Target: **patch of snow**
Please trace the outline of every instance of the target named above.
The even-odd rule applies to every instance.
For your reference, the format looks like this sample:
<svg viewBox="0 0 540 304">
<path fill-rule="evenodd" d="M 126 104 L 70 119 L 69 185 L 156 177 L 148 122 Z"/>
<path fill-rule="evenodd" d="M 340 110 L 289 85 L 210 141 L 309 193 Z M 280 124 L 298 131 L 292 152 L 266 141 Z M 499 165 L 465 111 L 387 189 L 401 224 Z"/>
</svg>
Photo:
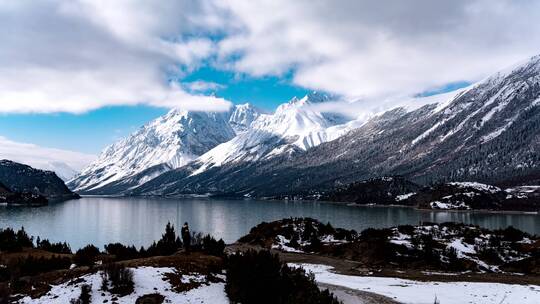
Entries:
<svg viewBox="0 0 540 304">
<path fill-rule="evenodd" d="M 482 143 L 484 143 L 494 139 L 499 136 L 505 131 L 513 124 L 513 120 L 510 120 L 507 124 L 486 135 L 481 138 Z"/>
<path fill-rule="evenodd" d="M 135 288 L 132 294 L 118 298 L 117 303 L 133 304 L 138 297 L 148 294 L 157 293 L 165 296 L 165 303 L 185 303 L 228 304 L 229 302 L 224 289 L 225 283 L 210 283 L 201 285 L 199 288 L 180 293 L 174 292 L 169 282 L 163 279 L 166 273 L 172 273 L 176 271 L 174 268 L 164 267 L 140 267 L 138 268 L 133 268 Z M 37 299 L 33 299 L 27 296 L 20 300 L 19 303 L 32 304 L 50 304 L 54 303 L 63 304 L 70 303 L 70 300 L 78 298 L 80 294 L 82 284 L 88 284 L 92 286 L 91 297 L 91 303 L 111 303 L 114 296 L 108 292 L 100 290 L 102 279 L 100 273 L 86 275 L 81 277 L 85 282 L 71 285 L 67 283 L 52 286 L 51 290 L 45 295 Z M 190 274 L 189 276 L 182 275 L 183 278 L 199 281 L 204 280 L 204 276 Z"/>
<path fill-rule="evenodd" d="M 447 248 L 453 248 L 456 250 L 458 258 L 462 258 L 469 254 L 476 254 L 476 251 L 472 245 L 464 243 L 462 238 L 461 238 L 453 240 L 450 244 L 448 244 Z"/>
<path fill-rule="evenodd" d="M 348 241 L 344 240 L 334 239 L 336 238 L 332 235 L 326 235 L 322 237 L 321 236 L 320 241 L 323 243 L 328 243 L 339 244 L 348 243 L 346 242 Z"/>
<path fill-rule="evenodd" d="M 405 304 L 432 304 L 436 297 L 442 304 L 461 304 L 465 303 L 486 304 L 515 303 L 526 304 L 537 304 L 540 298 L 540 285 L 519 285 L 492 283 L 450 282 L 425 282 L 395 278 L 341 275 L 331 272 L 332 267 L 318 264 L 288 264 L 294 267 L 301 267 L 315 275 L 315 280 L 321 283 L 330 284 L 363 291 L 371 292 L 386 296 Z"/>
<path fill-rule="evenodd" d="M 519 186 L 511 188 L 505 189 L 506 192 L 513 193 L 533 193 L 539 191 L 540 191 L 540 186 L 538 185 L 528 185 L 526 186 Z"/>
<path fill-rule="evenodd" d="M 276 243 L 272 245 L 272 249 L 275 249 L 280 250 L 286 252 L 303 253 L 303 251 L 301 250 L 296 249 L 287 245 L 290 244 L 290 240 L 281 235 L 278 235 L 277 238 L 277 243 Z"/>
<path fill-rule="evenodd" d="M 398 201 L 402 201 L 407 199 L 412 196 L 416 194 L 415 192 L 410 192 L 412 193 L 409 193 L 401 195 L 396 196 L 395 200 Z"/>
<path fill-rule="evenodd" d="M 483 191 L 491 193 L 496 193 L 500 191 L 501 191 L 501 189 L 495 186 L 480 183 L 476 182 L 451 182 L 450 185 L 457 186 L 461 188 L 473 188 L 480 191 Z"/>
<path fill-rule="evenodd" d="M 452 210 L 461 209 L 471 209 L 471 207 L 466 204 L 462 201 L 452 202 L 448 202 L 434 201 L 430 203 L 431 208 L 434 209 Z M 445 197 L 448 198 L 450 197 Z"/>
</svg>

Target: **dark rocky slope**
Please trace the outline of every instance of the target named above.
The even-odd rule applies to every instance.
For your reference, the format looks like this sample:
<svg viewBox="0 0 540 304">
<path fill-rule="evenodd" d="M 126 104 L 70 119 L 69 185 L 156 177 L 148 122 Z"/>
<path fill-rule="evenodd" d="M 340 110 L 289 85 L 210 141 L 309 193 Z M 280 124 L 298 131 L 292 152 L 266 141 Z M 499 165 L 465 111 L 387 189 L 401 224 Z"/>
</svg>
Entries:
<svg viewBox="0 0 540 304">
<path fill-rule="evenodd" d="M 79 196 L 68 189 L 62 180 L 53 172 L 36 169 L 26 165 L 6 160 L 0 160 L 0 182 L 12 192 L 31 194 L 42 196 L 49 200 L 56 201 L 78 198 Z"/>
</svg>

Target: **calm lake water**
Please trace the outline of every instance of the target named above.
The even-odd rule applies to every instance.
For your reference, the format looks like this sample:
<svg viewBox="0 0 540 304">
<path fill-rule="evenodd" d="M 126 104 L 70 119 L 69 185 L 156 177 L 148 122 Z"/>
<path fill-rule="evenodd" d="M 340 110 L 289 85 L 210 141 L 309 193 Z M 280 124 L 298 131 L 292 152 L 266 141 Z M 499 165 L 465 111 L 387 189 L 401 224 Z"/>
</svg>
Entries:
<svg viewBox="0 0 540 304">
<path fill-rule="evenodd" d="M 230 243 L 249 232 L 250 228 L 263 221 L 270 221 L 288 217 L 312 217 L 339 227 L 360 230 L 370 227 L 382 228 L 403 224 L 417 224 L 422 221 L 440 222 L 453 221 L 476 224 L 488 228 L 503 228 L 510 225 L 534 234 L 540 234 L 540 215 L 448 212 L 436 211 L 420 211 L 410 208 L 388 207 L 370 207 L 348 206 L 344 204 L 313 202 L 239 200 L 132 198 L 112 198 L 86 197 L 81 199 L 52 204 L 38 208 L 0 207 L 0 227 L 25 228 L 30 234 L 47 238 L 54 241 L 67 241 L 74 250 L 91 242 L 100 247 L 107 243 L 114 242 L 146 246 L 160 237 L 165 225 L 169 221 L 179 228 L 186 220 L 193 231 L 209 233 Z"/>
</svg>

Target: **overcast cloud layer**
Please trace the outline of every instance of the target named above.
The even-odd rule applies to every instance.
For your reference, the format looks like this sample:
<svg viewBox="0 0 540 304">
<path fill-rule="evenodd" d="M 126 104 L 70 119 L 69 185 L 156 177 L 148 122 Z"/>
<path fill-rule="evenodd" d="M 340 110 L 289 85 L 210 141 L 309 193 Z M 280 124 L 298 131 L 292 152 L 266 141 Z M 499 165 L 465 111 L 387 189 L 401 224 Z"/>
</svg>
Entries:
<svg viewBox="0 0 540 304">
<path fill-rule="evenodd" d="M 352 98 L 376 99 L 413 94 L 457 81 L 475 81 L 497 70 L 540 52 L 540 1 L 473 0 L 437 1 L 426 0 L 404 1 L 395 0 L 379 1 L 290 1 L 282 0 L 260 1 L 229 0 L 173 1 L 54 1 L 0 1 L 0 112 L 82 112 L 108 105 L 145 104 L 168 107 L 179 106 L 190 109 L 223 110 L 229 106 L 229 101 L 205 95 L 205 82 L 182 84 L 182 78 L 198 66 L 207 65 L 256 77 L 291 73 L 295 84 L 311 89 L 322 90 Z"/>
</svg>

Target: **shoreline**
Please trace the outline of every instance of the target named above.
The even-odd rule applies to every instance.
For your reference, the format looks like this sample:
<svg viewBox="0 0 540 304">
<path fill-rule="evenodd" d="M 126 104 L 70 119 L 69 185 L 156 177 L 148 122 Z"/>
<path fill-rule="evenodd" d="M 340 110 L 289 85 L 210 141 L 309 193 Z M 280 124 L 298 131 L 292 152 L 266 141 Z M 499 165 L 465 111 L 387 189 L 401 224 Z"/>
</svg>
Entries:
<svg viewBox="0 0 540 304">
<path fill-rule="evenodd" d="M 208 194 L 203 194 L 199 195 L 167 196 L 143 196 L 121 195 L 80 195 L 81 197 L 96 198 L 146 198 L 169 199 L 195 199 L 218 200 L 252 200 L 270 202 L 298 202 L 331 204 L 344 205 L 351 207 L 376 208 L 410 208 L 422 212 L 442 212 L 465 213 L 505 214 L 509 214 L 536 215 L 540 214 L 540 211 L 501 210 L 479 209 L 462 210 L 454 209 L 425 209 L 414 206 L 395 204 L 383 205 L 385 204 L 361 204 L 350 202 L 333 201 L 292 199 L 273 199 L 262 197 L 214 197 Z"/>
</svg>

